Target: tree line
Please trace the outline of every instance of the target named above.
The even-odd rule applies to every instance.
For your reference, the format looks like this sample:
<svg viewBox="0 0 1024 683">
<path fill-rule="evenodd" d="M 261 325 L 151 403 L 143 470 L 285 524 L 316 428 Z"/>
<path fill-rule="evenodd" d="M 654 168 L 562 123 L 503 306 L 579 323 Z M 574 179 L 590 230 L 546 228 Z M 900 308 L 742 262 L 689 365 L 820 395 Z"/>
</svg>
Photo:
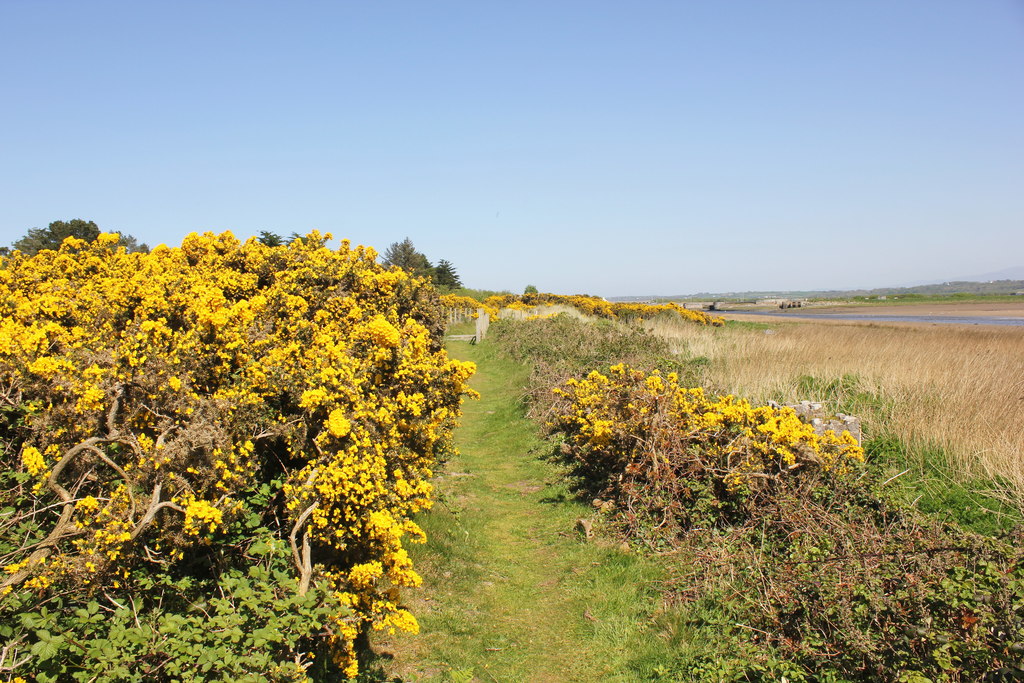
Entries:
<svg viewBox="0 0 1024 683">
<path fill-rule="evenodd" d="M 59 249 L 64 240 L 70 237 L 81 239 L 91 243 L 99 236 L 102 231 L 95 222 L 78 219 L 74 219 L 67 221 L 53 221 L 45 228 L 32 228 L 27 231 L 26 235 L 12 243 L 11 247 L 0 247 L 0 255 L 8 255 L 12 249 L 33 256 L 44 250 L 55 250 Z M 118 232 L 120 238 L 117 246 L 123 246 L 130 252 L 150 252 L 147 244 L 138 242 L 136 238 L 125 233 Z"/>
<path fill-rule="evenodd" d="M 411 274 L 431 280 L 439 288 L 449 290 L 459 289 L 463 286 L 460 278 L 451 262 L 445 259 L 440 259 L 436 265 L 431 264 L 427 257 L 416 249 L 410 238 L 406 237 L 403 241 L 392 243 L 386 250 L 382 261 L 383 265 L 388 266 L 398 267 Z"/>
</svg>

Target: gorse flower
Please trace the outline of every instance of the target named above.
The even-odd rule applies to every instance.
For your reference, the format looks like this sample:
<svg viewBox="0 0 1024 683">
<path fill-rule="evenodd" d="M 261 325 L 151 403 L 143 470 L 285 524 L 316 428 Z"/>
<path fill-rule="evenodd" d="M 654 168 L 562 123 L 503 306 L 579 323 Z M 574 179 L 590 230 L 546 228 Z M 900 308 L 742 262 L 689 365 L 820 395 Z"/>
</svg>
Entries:
<svg viewBox="0 0 1024 683">
<path fill-rule="evenodd" d="M 562 306 L 571 307 L 587 315 L 607 319 L 636 320 L 640 321 L 664 315 L 675 316 L 687 321 L 702 325 L 722 326 L 726 322 L 722 318 L 710 315 L 702 311 L 690 310 L 675 303 L 657 304 L 622 303 L 610 302 L 597 297 L 582 295 L 562 295 L 540 293 L 520 295 L 508 294 L 490 296 L 481 303 L 468 297 L 453 295 L 445 295 L 441 297 L 442 304 L 450 309 L 461 310 L 471 310 L 482 309 L 488 313 L 493 320 L 499 318 L 501 310 L 530 311 L 542 306 Z M 545 316 L 530 316 L 534 318 Z"/>
<path fill-rule="evenodd" d="M 280 549 L 295 545 L 294 574 L 300 587 L 316 582 L 349 607 L 321 629 L 342 668 L 354 676 L 353 641 L 361 623 L 383 628 L 415 628 L 415 621 L 396 601 L 393 588 L 419 584 L 403 543 L 423 536 L 409 516 L 431 506 L 431 467 L 447 449 L 473 365 L 449 359 L 441 347 L 441 309 L 434 291 L 376 263 L 376 251 L 344 242 L 335 251 L 324 246 L 331 236 L 314 232 L 285 246 L 269 247 L 254 239 L 242 243 L 230 234 L 189 234 L 178 247 L 159 246 L 148 253 L 128 253 L 107 235 L 91 244 L 70 239 L 61 249 L 28 257 L 18 252 L 0 260 L 0 387 L 18 387 L 18 402 L 3 433 L 14 435 L 6 467 L 32 476 L 36 489 L 27 504 L 35 510 L 56 509 L 57 515 L 38 515 L 52 541 L 34 552 L 46 563 L 10 561 L 4 588 L 58 589 L 84 597 L 92 591 L 132 592 L 135 573 L 151 574 L 206 553 L 209 562 L 247 563 L 243 541 L 223 542 L 257 523 L 273 531 Z M 0 538 L 17 549 L 22 538 Z M 0 610 L 15 609 L 15 603 L 0 602 Z"/>
<path fill-rule="evenodd" d="M 605 373 L 594 371 L 582 379 L 571 379 L 555 391 L 557 399 L 551 428 L 565 437 L 564 453 L 583 482 L 600 498 L 620 502 L 624 522 L 639 535 L 655 527 L 665 533 L 681 533 L 688 529 L 744 515 L 743 511 L 789 487 L 813 486 L 823 479 L 846 476 L 864 460 L 864 452 L 849 432 L 818 434 L 811 425 L 803 423 L 792 409 L 753 405 L 732 395 L 712 396 L 700 388 L 683 387 L 676 374 L 644 373 L 617 363 Z"/>
<path fill-rule="evenodd" d="M 28 446 L 23 449 L 22 456 L 22 462 L 27 472 L 34 477 L 36 477 L 48 471 L 42 454 L 36 447 Z"/>
</svg>

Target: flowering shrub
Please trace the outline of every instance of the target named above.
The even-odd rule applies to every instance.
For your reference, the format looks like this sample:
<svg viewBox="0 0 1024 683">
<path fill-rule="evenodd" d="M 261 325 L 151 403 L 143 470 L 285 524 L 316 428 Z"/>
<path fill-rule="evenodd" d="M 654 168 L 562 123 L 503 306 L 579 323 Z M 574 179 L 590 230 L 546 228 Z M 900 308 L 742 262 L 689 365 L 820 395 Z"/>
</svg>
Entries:
<svg viewBox="0 0 1024 683">
<path fill-rule="evenodd" d="M 696 527 L 707 527 L 741 519 L 784 491 L 815 484 L 823 477 L 844 476 L 863 461 L 863 451 L 849 432 L 817 434 L 789 408 L 757 407 L 733 396 L 712 396 L 702 389 L 681 387 L 677 374 L 646 373 L 617 364 L 605 374 L 593 371 L 583 379 L 571 379 L 554 392 L 559 398 L 551 428 L 565 437 L 563 449 L 583 487 L 614 508 L 630 534 L 638 538 L 668 540 Z"/>
<path fill-rule="evenodd" d="M 442 294 L 439 298 L 440 302 L 443 307 L 451 312 L 457 313 L 463 318 L 476 318 L 478 314 L 478 309 L 482 309 L 489 314 L 492 319 L 498 318 L 498 310 L 490 307 L 470 297 L 466 296 L 451 294 Z"/>
<path fill-rule="evenodd" d="M 552 305 L 570 306 L 587 315 L 603 319 L 642 320 L 664 315 L 677 316 L 687 321 L 703 325 L 724 326 L 724 319 L 699 311 L 687 309 L 675 303 L 657 304 L 627 303 L 616 303 L 607 301 L 601 298 L 585 295 L 562 295 L 539 293 L 519 295 L 507 294 L 488 297 L 482 305 L 490 312 L 496 312 L 502 309 L 522 310 L 527 311 L 539 306 Z"/>
<path fill-rule="evenodd" d="M 0 631 L 9 673 L 13 662 L 42 681 L 81 675 L 106 681 L 71 634 L 58 647 L 40 633 L 38 604 L 52 601 L 49 626 L 95 640 L 95 624 L 75 609 L 126 610 L 136 625 L 146 610 L 187 613 L 244 568 L 262 567 L 279 586 L 257 594 L 279 603 L 284 592 L 301 596 L 314 621 L 300 636 L 266 637 L 259 643 L 298 680 L 335 667 L 355 676 L 354 641 L 363 627 L 416 630 L 416 620 L 401 607 L 398 588 L 419 584 L 403 543 L 424 538 L 410 515 L 431 505 L 431 467 L 446 451 L 473 364 L 449 360 L 439 344 L 444 323 L 435 293 L 420 280 L 377 266 L 372 248 L 325 248 L 329 236 L 313 233 L 286 246 L 268 247 L 254 239 L 241 243 L 229 233 L 187 236 L 179 248 L 158 247 L 147 255 L 116 248 L 117 235 L 102 235 L 91 244 L 76 239 L 31 258 L 17 252 L 0 262 L 0 510 Z M 160 680 L 186 650 L 151 647 L 135 667 L 144 680 Z M 275 606 L 252 604 L 252 613 L 277 630 Z M 232 659 L 219 658 L 210 665 L 228 667 Z"/>
<path fill-rule="evenodd" d="M 724 325 L 724 319 L 717 316 L 712 316 L 702 311 L 689 309 L 672 302 L 662 304 L 620 303 L 613 304 L 613 310 L 617 318 L 628 320 L 638 320 L 650 319 L 662 315 L 673 314 L 684 320 L 704 325 L 709 325 L 718 327 Z"/>
<path fill-rule="evenodd" d="M 657 547 L 673 547 L 692 560 L 673 587 L 673 601 L 698 603 L 715 616 L 702 626 L 717 649 L 687 653 L 664 675 L 682 680 L 760 680 L 766 676 L 797 681 L 844 680 L 1018 680 L 1024 673 L 1024 568 L 1020 532 L 1008 538 L 986 538 L 930 518 L 879 493 L 890 478 L 864 464 L 865 453 L 848 432 L 817 434 L 790 409 L 756 406 L 732 396 L 713 396 L 698 388 L 684 388 L 673 373 L 645 373 L 620 365 L 565 382 L 556 394 L 552 431 L 563 436 L 562 452 L 579 484 L 598 508 L 611 514 L 629 538 Z"/>
</svg>

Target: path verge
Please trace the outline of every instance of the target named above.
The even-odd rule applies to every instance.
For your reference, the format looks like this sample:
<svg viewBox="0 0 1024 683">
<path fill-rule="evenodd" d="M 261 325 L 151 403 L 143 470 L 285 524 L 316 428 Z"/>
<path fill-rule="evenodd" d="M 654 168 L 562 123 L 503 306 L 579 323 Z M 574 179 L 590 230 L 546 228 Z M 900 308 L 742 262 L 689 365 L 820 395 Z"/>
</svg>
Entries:
<svg viewBox="0 0 1024 683">
<path fill-rule="evenodd" d="M 577 528 L 577 519 L 592 517 L 593 510 L 572 499 L 559 468 L 544 457 L 550 447 L 538 437 L 536 425 L 524 417 L 522 398 L 527 369 L 497 356 L 486 346 L 452 342 L 448 351 L 453 357 L 478 363 L 479 372 L 472 382 L 482 399 L 467 402 L 456 439 L 460 454 L 447 464 L 437 481 L 438 504 L 418 520 L 428 533 L 428 543 L 410 550 L 425 585 L 405 595 L 421 624 L 421 634 L 378 638 L 375 642 L 389 680 L 574 681 L 609 680 L 649 680 L 666 645 L 657 635 L 658 586 L 664 571 L 658 561 L 628 552 L 610 540 L 588 539 Z"/>
</svg>

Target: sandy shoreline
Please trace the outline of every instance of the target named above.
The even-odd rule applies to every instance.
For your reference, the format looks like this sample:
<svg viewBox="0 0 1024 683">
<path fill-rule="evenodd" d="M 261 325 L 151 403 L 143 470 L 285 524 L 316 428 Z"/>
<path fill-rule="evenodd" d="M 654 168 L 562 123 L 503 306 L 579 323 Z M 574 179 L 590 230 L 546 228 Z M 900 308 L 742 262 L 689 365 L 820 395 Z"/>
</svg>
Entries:
<svg viewBox="0 0 1024 683">
<path fill-rule="evenodd" d="M 1002 303 L 965 302 L 961 303 L 931 303 L 888 305 L 843 305 L 801 308 L 800 313 L 855 313 L 867 315 L 944 316 L 982 316 L 1024 318 L 1024 299 L 1020 302 Z"/>
<path fill-rule="evenodd" d="M 881 316 L 907 316 L 993 317 L 1001 318 L 1024 319 L 1024 299 L 1020 302 L 1000 303 L 968 302 L 958 303 L 933 303 L 886 305 L 845 305 L 813 306 L 797 309 L 790 309 L 784 313 L 772 308 L 750 309 L 768 312 L 778 312 L 777 316 L 772 317 L 773 322 L 790 319 L 797 321 L 815 320 L 819 322 L 838 323 L 863 323 L 866 321 L 846 320 L 830 317 L 819 317 L 818 314 L 841 314 Z M 743 310 L 717 312 L 713 313 L 729 320 L 767 322 L 764 315 L 745 315 Z M 894 322 L 886 324 L 919 324 L 912 321 Z"/>
</svg>

